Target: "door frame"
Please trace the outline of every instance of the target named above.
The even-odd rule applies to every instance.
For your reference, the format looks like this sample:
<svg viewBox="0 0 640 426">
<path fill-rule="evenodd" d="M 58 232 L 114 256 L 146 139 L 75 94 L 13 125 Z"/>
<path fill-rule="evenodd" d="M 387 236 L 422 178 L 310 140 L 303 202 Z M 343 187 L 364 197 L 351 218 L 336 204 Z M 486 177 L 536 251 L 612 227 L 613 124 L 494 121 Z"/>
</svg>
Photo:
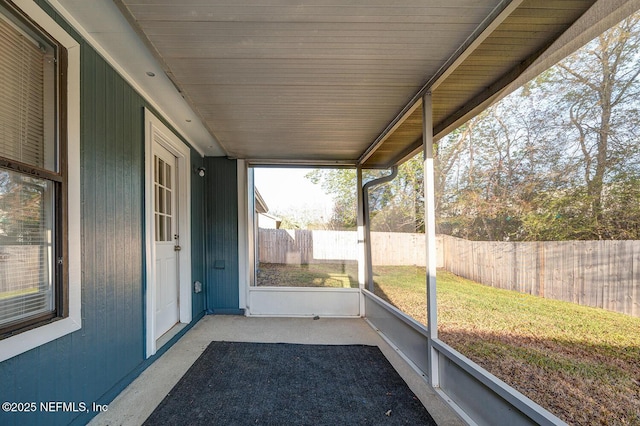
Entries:
<svg viewBox="0 0 640 426">
<path fill-rule="evenodd" d="M 179 253 L 178 267 L 179 271 L 179 323 L 190 323 L 192 318 L 191 265 L 191 233 L 190 148 L 183 142 L 163 123 L 149 110 L 145 107 L 144 111 L 145 129 L 145 235 L 146 257 L 145 300 L 145 323 L 146 359 L 157 353 L 155 330 L 156 291 L 155 282 L 156 273 L 155 268 L 155 235 L 153 202 L 154 198 L 153 181 L 153 174 L 154 147 L 157 143 L 176 156 L 176 173 L 178 196 L 178 217 L 177 222 L 180 235 L 180 245 L 182 249 Z"/>
</svg>

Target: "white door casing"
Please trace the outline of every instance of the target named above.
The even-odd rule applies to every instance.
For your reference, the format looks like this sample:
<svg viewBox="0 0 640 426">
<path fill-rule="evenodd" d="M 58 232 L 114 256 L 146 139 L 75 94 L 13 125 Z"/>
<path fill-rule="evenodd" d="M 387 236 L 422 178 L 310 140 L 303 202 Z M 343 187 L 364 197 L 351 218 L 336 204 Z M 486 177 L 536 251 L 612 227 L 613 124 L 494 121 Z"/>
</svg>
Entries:
<svg viewBox="0 0 640 426">
<path fill-rule="evenodd" d="M 178 218 L 179 206 L 176 202 L 176 157 L 161 145 L 154 143 L 153 173 L 154 189 L 153 193 L 154 219 L 155 269 L 155 291 L 156 295 L 155 314 L 155 329 L 154 334 L 157 339 L 179 322 L 179 268 L 178 264 L 179 254 L 179 237 Z"/>
<path fill-rule="evenodd" d="M 154 115 L 145 108 L 145 231 L 146 253 L 146 285 L 145 308 L 146 358 L 152 356 L 157 350 L 157 339 L 178 322 L 187 323 L 192 321 L 191 282 L 191 270 L 190 169 L 190 149 Z M 171 214 L 168 213 L 167 197 L 171 197 Z M 163 169 L 161 176 L 157 172 L 161 161 Z M 170 183 L 166 179 L 171 169 Z M 180 245 L 180 250 L 175 252 L 175 245 Z M 175 234 L 179 235 L 179 241 L 174 238 Z"/>
</svg>

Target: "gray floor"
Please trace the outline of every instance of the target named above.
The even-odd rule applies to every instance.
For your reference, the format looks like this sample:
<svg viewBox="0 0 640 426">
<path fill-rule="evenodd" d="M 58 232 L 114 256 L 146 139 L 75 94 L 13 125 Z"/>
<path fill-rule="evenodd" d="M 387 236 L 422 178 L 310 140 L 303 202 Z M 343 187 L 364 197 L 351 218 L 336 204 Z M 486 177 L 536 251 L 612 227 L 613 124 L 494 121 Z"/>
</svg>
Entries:
<svg viewBox="0 0 640 426">
<path fill-rule="evenodd" d="M 239 316 L 207 316 L 200 321 L 171 348 L 147 369 L 108 406 L 108 410 L 94 418 L 90 425 L 140 425 L 150 414 L 204 350 L 211 341 L 232 341 L 319 344 L 365 344 L 378 346 L 411 389 L 421 401 L 439 425 L 463 425 L 462 421 L 437 395 L 420 375 L 363 319 L 337 319 L 323 318 L 316 320 L 309 318 L 250 318 Z"/>
</svg>

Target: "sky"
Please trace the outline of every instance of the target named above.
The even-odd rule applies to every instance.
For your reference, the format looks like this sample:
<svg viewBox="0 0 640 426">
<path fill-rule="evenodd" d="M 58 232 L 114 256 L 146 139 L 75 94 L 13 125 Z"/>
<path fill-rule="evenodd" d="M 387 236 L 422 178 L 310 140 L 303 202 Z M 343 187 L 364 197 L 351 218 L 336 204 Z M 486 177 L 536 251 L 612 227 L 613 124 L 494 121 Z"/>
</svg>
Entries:
<svg viewBox="0 0 640 426">
<path fill-rule="evenodd" d="M 255 167 L 254 172 L 255 185 L 265 201 L 271 213 L 275 212 L 281 214 L 287 213 L 296 216 L 300 214 L 311 214 L 317 219 L 329 218 L 333 207 L 333 203 L 331 197 L 324 193 L 321 187 L 312 183 L 305 175 L 313 169 L 302 168 L 265 168 Z"/>
</svg>

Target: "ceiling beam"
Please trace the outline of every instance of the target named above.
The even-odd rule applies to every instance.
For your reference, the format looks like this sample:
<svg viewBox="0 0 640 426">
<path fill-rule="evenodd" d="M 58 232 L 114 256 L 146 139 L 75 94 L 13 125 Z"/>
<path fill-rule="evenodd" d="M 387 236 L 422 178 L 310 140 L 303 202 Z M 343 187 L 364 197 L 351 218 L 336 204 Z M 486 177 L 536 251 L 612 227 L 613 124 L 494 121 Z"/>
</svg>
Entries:
<svg viewBox="0 0 640 426">
<path fill-rule="evenodd" d="M 272 159 L 247 159 L 246 161 L 249 166 L 270 167 L 280 167 L 303 168 L 351 168 L 356 167 L 356 162 L 349 160 L 294 160 Z"/>
</svg>

